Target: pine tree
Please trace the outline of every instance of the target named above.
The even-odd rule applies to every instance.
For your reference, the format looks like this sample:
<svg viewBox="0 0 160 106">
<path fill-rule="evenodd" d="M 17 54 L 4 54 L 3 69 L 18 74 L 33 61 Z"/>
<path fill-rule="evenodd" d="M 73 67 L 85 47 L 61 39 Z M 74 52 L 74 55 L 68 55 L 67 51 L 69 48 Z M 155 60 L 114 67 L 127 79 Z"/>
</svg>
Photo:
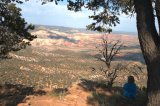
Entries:
<svg viewBox="0 0 160 106">
<path fill-rule="evenodd" d="M 21 9 L 16 7 L 16 5 L 12 3 L 5 1 L 7 2 L 3 2 L 3 0 L 0 4 L 0 57 L 5 57 L 7 56 L 9 52 L 13 51 L 17 51 L 23 49 L 28 45 L 30 45 L 29 41 L 33 41 L 32 40 L 37 37 L 31 34 L 29 31 L 34 29 L 34 26 L 30 24 L 30 25 L 25 22 L 25 21 L 21 16 Z"/>
</svg>

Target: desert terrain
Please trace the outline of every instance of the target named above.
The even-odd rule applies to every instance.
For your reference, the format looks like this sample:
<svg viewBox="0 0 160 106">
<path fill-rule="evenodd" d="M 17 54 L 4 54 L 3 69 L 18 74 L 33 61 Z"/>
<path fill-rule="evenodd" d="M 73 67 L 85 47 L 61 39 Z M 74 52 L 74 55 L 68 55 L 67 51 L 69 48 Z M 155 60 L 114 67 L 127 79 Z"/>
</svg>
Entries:
<svg viewBox="0 0 160 106">
<path fill-rule="evenodd" d="M 1 88 L 0 97 L 0 105 L 5 106 L 44 106 L 99 106 L 99 104 L 87 102 L 88 98 L 93 92 L 88 88 L 94 89 L 93 91 L 103 92 L 107 89 L 100 89 L 94 87 L 95 83 L 100 83 L 106 79 L 100 71 L 92 72 L 91 67 L 97 68 L 103 64 L 94 57 L 99 53 L 96 46 L 101 44 L 103 34 L 88 31 L 80 29 L 60 27 L 44 26 L 37 25 L 35 30 L 30 33 L 37 35 L 37 39 L 32 41 L 30 46 L 25 49 L 15 53 L 16 52 L 10 53 L 11 59 L 0 60 L 0 85 L 1 83 L 0 90 Z M 120 53 L 114 59 L 113 63 L 120 62 L 124 64 L 134 64 L 138 65 L 142 68 L 142 72 L 138 72 L 138 75 L 134 75 L 136 80 L 137 85 L 140 87 L 146 86 L 146 80 L 147 82 L 146 73 L 146 68 L 145 64 L 140 48 L 137 36 L 133 34 L 119 33 L 112 33 L 108 35 L 108 39 L 111 41 L 119 40 L 123 42 L 124 47 L 122 48 Z M 114 86 L 122 87 L 125 82 L 126 82 L 127 76 L 124 76 L 123 71 L 117 78 Z M 57 89 L 62 89 L 62 94 L 56 96 L 53 91 Z M 92 85 L 89 88 L 85 86 L 86 82 Z M 112 90 L 111 92 L 107 90 L 106 95 L 112 95 Z M 22 95 L 17 97 L 16 94 Z M 27 91 L 28 87 L 31 90 Z"/>
</svg>

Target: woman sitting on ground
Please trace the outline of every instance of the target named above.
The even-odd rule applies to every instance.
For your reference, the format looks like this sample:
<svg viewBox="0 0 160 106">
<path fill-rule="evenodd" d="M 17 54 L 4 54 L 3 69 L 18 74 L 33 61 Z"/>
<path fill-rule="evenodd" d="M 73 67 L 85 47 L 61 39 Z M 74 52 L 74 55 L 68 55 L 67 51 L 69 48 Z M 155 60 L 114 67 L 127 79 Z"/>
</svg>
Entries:
<svg viewBox="0 0 160 106">
<path fill-rule="evenodd" d="M 135 99 L 136 93 L 136 89 L 137 91 L 135 81 L 133 76 L 128 76 L 128 81 L 123 87 L 124 92 L 124 96 L 128 98 L 129 99 Z"/>
</svg>

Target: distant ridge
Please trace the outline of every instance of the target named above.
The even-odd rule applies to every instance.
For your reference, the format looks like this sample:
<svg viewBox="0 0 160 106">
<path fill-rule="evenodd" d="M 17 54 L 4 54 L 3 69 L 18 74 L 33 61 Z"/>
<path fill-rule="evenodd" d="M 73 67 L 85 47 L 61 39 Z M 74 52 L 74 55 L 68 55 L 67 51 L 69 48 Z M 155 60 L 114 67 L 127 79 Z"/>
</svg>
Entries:
<svg viewBox="0 0 160 106">
<path fill-rule="evenodd" d="M 80 32 L 89 33 L 94 33 L 92 34 L 97 33 L 98 33 L 100 32 L 87 30 L 84 28 L 76 28 L 61 26 L 57 26 L 43 25 L 35 25 L 35 30 L 44 29 L 48 29 L 52 30 L 52 29 L 56 30 L 56 29 L 62 32 L 68 33 L 72 33 L 71 30 Z M 112 34 L 121 34 L 130 35 L 137 36 L 137 32 L 132 32 L 118 31 L 113 31 Z"/>
<path fill-rule="evenodd" d="M 131 32 L 119 31 L 114 31 L 111 33 L 116 34 L 121 34 L 130 35 L 137 36 L 138 35 L 137 32 Z"/>
</svg>

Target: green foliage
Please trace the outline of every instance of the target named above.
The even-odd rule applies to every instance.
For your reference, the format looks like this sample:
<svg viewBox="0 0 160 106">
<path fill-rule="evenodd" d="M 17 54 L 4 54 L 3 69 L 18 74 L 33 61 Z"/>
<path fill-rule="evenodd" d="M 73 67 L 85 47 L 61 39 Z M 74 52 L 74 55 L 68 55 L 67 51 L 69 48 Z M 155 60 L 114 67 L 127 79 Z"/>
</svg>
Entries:
<svg viewBox="0 0 160 106">
<path fill-rule="evenodd" d="M 88 28 L 86 29 L 90 30 L 102 32 L 106 32 L 110 33 L 112 30 L 110 29 L 120 23 L 119 16 L 122 13 L 124 13 L 128 15 L 130 13 L 134 13 L 134 9 L 133 2 L 130 0 L 69 0 L 68 9 L 71 10 L 76 11 L 80 11 L 82 7 L 83 6 L 89 10 L 95 11 L 93 12 L 95 13 L 91 16 L 89 16 L 94 22 L 86 27 Z"/>
<path fill-rule="evenodd" d="M 69 10 L 77 12 L 82 10 L 82 6 L 83 7 L 94 12 L 95 13 L 91 16 L 89 16 L 94 22 L 86 27 L 88 28 L 86 29 L 90 30 L 102 32 L 112 32 L 111 28 L 115 26 L 120 23 L 119 16 L 119 15 L 123 13 L 129 15 L 130 13 L 133 14 L 135 13 L 134 5 L 133 4 L 133 0 L 67 0 L 68 4 L 67 5 L 68 10 Z M 59 4 L 57 3 L 64 0 L 41 0 L 42 4 L 42 5 L 47 3 L 48 2 L 55 2 L 55 4 Z M 26 0 L 28 1 L 30 0 Z"/>
<path fill-rule="evenodd" d="M 15 2 L 21 4 L 23 3 L 22 0 L 1 0 L 0 3 L 8 3 Z M 24 0 L 27 1 L 29 0 Z"/>
<path fill-rule="evenodd" d="M 32 40 L 37 37 L 33 35 L 31 35 L 29 31 L 34 29 L 34 26 L 30 24 L 28 25 L 25 21 L 21 16 L 21 12 L 20 14 L 21 9 L 16 7 L 16 5 L 11 3 L 6 2 L 8 1 L 3 2 L 3 0 L 0 4 L 0 56 L 2 57 L 6 56 L 9 52 L 13 51 L 17 51 L 21 49 L 23 49 L 28 45 L 30 45 L 29 41 L 33 41 Z"/>
</svg>

